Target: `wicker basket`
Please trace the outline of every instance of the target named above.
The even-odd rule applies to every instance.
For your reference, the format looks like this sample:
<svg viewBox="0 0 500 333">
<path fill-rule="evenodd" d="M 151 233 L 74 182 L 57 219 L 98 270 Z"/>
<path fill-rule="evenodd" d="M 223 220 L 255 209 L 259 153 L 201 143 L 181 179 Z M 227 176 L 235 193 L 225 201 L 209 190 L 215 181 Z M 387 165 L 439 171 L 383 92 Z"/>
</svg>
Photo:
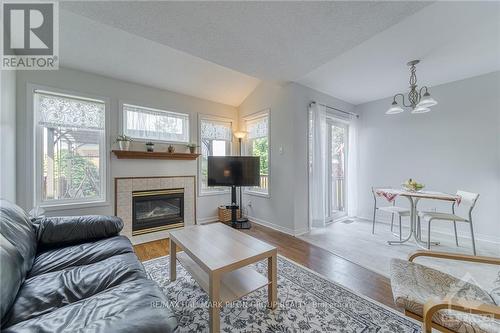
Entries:
<svg viewBox="0 0 500 333">
<path fill-rule="evenodd" d="M 218 217 L 219 221 L 223 222 L 227 222 L 231 221 L 231 211 L 230 209 L 226 209 L 225 206 L 219 206 L 218 209 Z M 241 218 L 240 209 L 237 209 L 237 218 Z"/>
</svg>

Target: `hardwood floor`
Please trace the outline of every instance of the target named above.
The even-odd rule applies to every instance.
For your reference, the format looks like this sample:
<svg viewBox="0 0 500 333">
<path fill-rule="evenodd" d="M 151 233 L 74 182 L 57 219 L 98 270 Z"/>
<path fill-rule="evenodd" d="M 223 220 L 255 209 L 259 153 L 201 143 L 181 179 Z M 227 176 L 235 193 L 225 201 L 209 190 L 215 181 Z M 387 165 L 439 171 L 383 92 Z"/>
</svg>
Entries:
<svg viewBox="0 0 500 333">
<path fill-rule="evenodd" d="M 366 296 L 392 308 L 396 309 L 393 302 L 392 293 L 389 279 L 381 275 L 360 266 L 321 248 L 308 243 L 302 240 L 280 232 L 254 223 L 251 229 L 241 231 L 275 246 L 278 248 L 278 253 L 314 271 L 319 273 L 336 282 L 358 293 Z M 141 244 L 134 246 L 137 255 L 141 261 L 144 261 L 162 256 L 168 255 L 169 251 L 169 243 L 168 239 L 162 239 L 157 241 Z"/>
</svg>

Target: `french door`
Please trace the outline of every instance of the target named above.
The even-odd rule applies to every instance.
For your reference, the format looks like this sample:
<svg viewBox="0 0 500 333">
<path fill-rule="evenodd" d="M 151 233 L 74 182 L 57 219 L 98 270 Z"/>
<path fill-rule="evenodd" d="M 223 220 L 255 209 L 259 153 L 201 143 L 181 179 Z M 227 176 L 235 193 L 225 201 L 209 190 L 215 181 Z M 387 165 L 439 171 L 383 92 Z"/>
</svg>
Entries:
<svg viewBox="0 0 500 333">
<path fill-rule="evenodd" d="M 328 194 L 329 198 L 328 203 L 328 207 L 331 218 L 333 221 L 347 217 L 347 195 L 346 191 L 347 173 L 348 136 L 349 125 L 346 122 L 330 118 L 327 120 L 328 128 L 328 173 L 329 177 L 328 182 Z"/>
</svg>

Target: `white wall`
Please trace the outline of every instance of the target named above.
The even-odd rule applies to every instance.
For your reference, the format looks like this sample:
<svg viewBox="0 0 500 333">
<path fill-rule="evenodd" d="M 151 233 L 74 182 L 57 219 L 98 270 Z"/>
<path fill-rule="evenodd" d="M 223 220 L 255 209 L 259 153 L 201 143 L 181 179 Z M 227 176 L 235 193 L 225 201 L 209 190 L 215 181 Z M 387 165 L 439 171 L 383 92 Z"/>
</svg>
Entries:
<svg viewBox="0 0 500 333">
<path fill-rule="evenodd" d="M 125 102 L 190 114 L 190 132 L 191 142 L 198 142 L 197 115 L 201 113 L 230 118 L 237 122 L 237 109 L 231 106 L 220 104 L 173 92 L 144 86 L 67 68 L 56 71 L 19 71 L 17 78 L 17 103 L 18 107 L 17 128 L 17 154 L 18 172 L 17 181 L 18 191 L 17 196 L 19 204 L 27 210 L 33 207 L 33 181 L 32 177 L 33 163 L 33 136 L 30 112 L 32 108 L 27 106 L 27 98 L 26 94 L 28 83 L 52 87 L 76 93 L 80 93 L 105 97 L 110 100 L 110 137 L 115 138 L 119 130 L 119 102 Z M 158 176 L 197 175 L 198 165 L 196 161 L 154 160 L 118 160 L 111 154 L 110 167 L 111 177 L 108 191 L 109 201 L 105 206 L 79 209 L 49 211 L 50 215 L 114 214 L 114 177 L 131 176 Z M 197 220 L 205 221 L 217 215 L 217 206 L 229 202 L 229 195 L 199 196 L 197 202 Z M 135 148 L 144 149 L 142 144 L 135 142 Z M 185 146 L 176 146 L 177 151 L 185 150 Z"/>
<path fill-rule="evenodd" d="M 407 113 L 392 115 L 384 115 L 393 100 L 389 98 L 364 104 L 356 107 L 355 111 L 361 114 L 360 121 L 359 155 L 360 159 L 359 176 L 359 207 L 361 216 L 370 217 L 372 213 L 373 201 L 370 190 L 371 186 L 398 185 L 410 177 L 426 184 L 427 189 L 453 193 L 458 189 L 480 193 L 480 197 L 473 214 L 476 237 L 487 240 L 500 241 L 500 72 L 493 73 L 434 87 L 430 91 L 439 104 L 434 107 L 430 113 L 414 115 Z M 449 210 L 451 205 L 433 201 L 420 201 L 419 208 L 433 208 Z M 454 232 L 450 224 L 435 224 L 438 229 L 447 232 Z M 462 225 L 460 230 L 462 235 L 469 236 L 467 225 Z M 404 200 L 400 204 L 407 204 Z"/>
<path fill-rule="evenodd" d="M 12 202 L 16 202 L 16 185 L 15 181 L 16 177 L 16 93 L 16 71 L 1 71 L 0 90 L 1 90 L 0 103 L 0 198 L 6 199 Z"/>
<path fill-rule="evenodd" d="M 307 159 L 307 139 L 308 105 L 312 100 L 348 111 L 354 107 L 340 100 L 295 83 L 281 85 L 269 83 L 262 83 L 251 93 L 239 107 L 239 113 L 240 119 L 253 113 L 269 108 L 270 112 L 271 159 L 270 168 L 270 197 L 268 198 L 249 194 L 244 196 L 244 207 L 247 211 L 248 215 L 258 222 L 291 234 L 299 234 L 308 230 L 308 182 Z M 280 155 L 280 145 L 284 152 Z M 250 200 L 252 206 L 247 206 Z"/>
</svg>

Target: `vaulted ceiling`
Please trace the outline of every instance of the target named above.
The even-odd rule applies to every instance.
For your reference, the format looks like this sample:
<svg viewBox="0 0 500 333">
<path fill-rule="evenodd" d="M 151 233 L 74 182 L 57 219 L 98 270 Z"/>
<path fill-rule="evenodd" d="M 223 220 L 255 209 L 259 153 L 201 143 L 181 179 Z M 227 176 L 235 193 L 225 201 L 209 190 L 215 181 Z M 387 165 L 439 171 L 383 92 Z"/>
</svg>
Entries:
<svg viewBox="0 0 500 333">
<path fill-rule="evenodd" d="M 337 97 L 355 105 L 393 95 L 398 92 L 406 92 L 409 85 L 409 69 L 406 64 L 409 60 L 420 59 L 421 63 L 417 65 L 417 83 L 432 86 L 500 70 L 500 2 L 481 3 L 473 2 L 440 2 L 425 8 L 317 68 L 300 79 L 299 83 Z"/>
<path fill-rule="evenodd" d="M 355 104 L 387 96 L 406 87 L 407 74 L 406 61 L 416 58 L 422 59 L 421 71 L 423 79 L 431 85 L 500 69 L 499 3 L 490 3 L 366 2 L 153 2 L 146 1 L 128 2 L 119 1 L 61 3 L 60 50 L 62 65 L 183 93 L 231 105 L 238 106 L 261 80 L 280 82 L 295 81 Z"/>
</svg>

